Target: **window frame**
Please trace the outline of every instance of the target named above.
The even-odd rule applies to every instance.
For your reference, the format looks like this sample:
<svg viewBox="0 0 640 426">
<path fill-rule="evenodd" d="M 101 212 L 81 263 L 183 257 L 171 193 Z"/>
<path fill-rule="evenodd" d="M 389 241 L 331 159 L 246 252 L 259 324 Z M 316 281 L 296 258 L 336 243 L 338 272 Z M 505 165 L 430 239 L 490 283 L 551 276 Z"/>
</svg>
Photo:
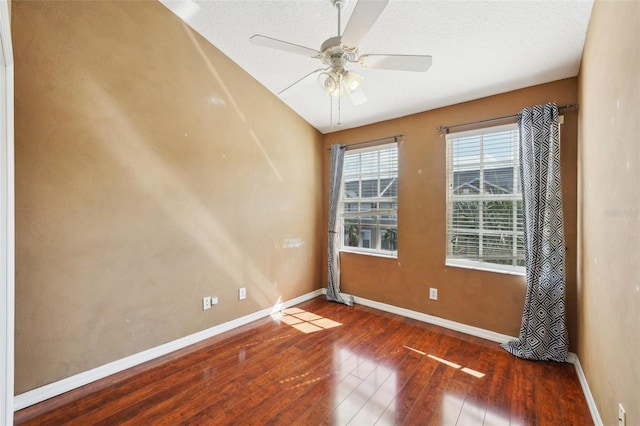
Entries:
<svg viewBox="0 0 640 426">
<path fill-rule="evenodd" d="M 517 259 L 518 238 L 522 239 L 524 245 L 524 229 L 518 232 L 518 223 L 523 221 L 523 211 L 518 218 L 518 202 L 522 203 L 523 199 L 518 175 L 519 171 L 519 131 L 516 123 L 511 123 L 455 133 L 446 135 L 446 239 L 445 262 L 446 266 L 456 267 L 524 276 L 526 272 L 525 266 L 500 264 L 485 261 L 480 258 L 483 246 L 481 241 L 483 236 L 498 236 L 506 235 L 511 238 L 514 252 L 512 259 Z M 480 189 L 486 183 L 483 178 L 485 170 L 491 170 L 485 168 L 484 143 L 484 136 L 501 133 L 507 131 L 515 131 L 511 149 L 513 153 L 509 163 L 513 169 L 512 175 L 513 183 L 512 192 L 507 194 L 497 194 L 493 196 L 482 191 L 476 195 L 453 195 L 454 175 L 456 171 L 453 164 L 453 140 L 483 135 L 483 140 L 478 157 L 478 176 Z M 478 258 L 469 257 L 456 257 L 452 254 L 453 226 L 454 217 L 453 210 L 455 202 L 478 202 L 478 228 L 465 228 L 466 233 L 470 235 L 478 235 Z M 513 205 L 513 213 L 510 230 L 500 229 L 488 229 L 483 217 L 485 202 L 508 201 Z"/>
<path fill-rule="evenodd" d="M 361 192 L 359 197 L 345 197 L 345 187 L 350 176 L 346 171 L 346 166 L 343 171 L 340 194 L 338 218 L 339 227 L 340 251 L 350 253 L 390 258 L 398 258 L 398 208 L 397 210 L 398 200 L 397 186 L 399 174 L 399 145 L 397 141 L 384 143 L 360 148 L 346 149 L 344 160 L 346 165 L 349 156 L 381 151 L 392 148 L 396 149 L 396 168 L 388 172 L 380 169 L 380 162 L 378 161 L 378 170 L 371 173 L 363 173 L 359 170 L 359 180 L 349 180 L 349 182 L 360 182 L 358 189 L 362 189 L 363 178 L 369 176 L 376 176 L 377 182 L 381 180 L 383 175 L 390 173 L 392 182 L 395 178 L 396 193 L 395 197 L 375 197 L 363 198 Z M 363 217 L 374 217 L 372 228 L 360 229 L 360 234 L 370 231 L 369 241 L 375 240 L 376 248 L 354 246 L 345 244 L 345 219 Z M 379 205 L 385 203 L 391 203 L 391 207 L 383 209 L 379 208 L 369 211 L 345 212 L 345 204 L 350 203 L 367 203 L 370 202 Z M 386 229 L 393 229 L 395 233 L 395 250 L 383 249 L 383 234 Z M 381 223 L 385 216 L 395 216 L 395 223 L 391 225 Z M 362 243 L 362 237 L 358 237 L 358 244 Z"/>
</svg>

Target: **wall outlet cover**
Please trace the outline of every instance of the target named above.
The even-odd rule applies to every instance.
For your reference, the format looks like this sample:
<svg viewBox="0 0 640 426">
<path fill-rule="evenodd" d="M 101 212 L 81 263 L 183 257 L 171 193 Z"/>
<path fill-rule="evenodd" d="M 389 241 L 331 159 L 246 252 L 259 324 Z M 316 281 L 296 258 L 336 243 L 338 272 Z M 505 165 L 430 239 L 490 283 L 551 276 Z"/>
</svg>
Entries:
<svg viewBox="0 0 640 426">
<path fill-rule="evenodd" d="M 430 299 L 434 300 L 438 300 L 438 289 L 436 288 L 430 288 L 430 294 L 429 292 Z"/>
<path fill-rule="evenodd" d="M 211 297 L 205 297 L 202 299 L 203 309 L 203 310 L 207 310 L 211 308 Z"/>
</svg>

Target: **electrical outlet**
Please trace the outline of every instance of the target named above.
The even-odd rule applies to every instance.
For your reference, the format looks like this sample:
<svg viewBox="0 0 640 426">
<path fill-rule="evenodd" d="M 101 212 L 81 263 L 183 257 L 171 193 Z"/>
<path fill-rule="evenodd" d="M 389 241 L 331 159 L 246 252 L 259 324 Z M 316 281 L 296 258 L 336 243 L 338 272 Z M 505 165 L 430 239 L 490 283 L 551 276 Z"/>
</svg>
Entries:
<svg viewBox="0 0 640 426">
<path fill-rule="evenodd" d="M 246 288 L 244 287 L 239 289 L 239 300 L 242 300 L 246 299 L 247 295 Z"/>
<path fill-rule="evenodd" d="M 429 296 L 431 300 L 438 300 L 438 289 L 436 288 L 430 288 Z"/>
<path fill-rule="evenodd" d="M 621 403 L 619 403 L 618 425 L 619 426 L 626 426 L 626 413 Z"/>
<path fill-rule="evenodd" d="M 203 310 L 207 310 L 211 308 L 211 301 L 212 303 L 211 297 L 204 297 L 202 300 L 203 306 Z"/>
</svg>

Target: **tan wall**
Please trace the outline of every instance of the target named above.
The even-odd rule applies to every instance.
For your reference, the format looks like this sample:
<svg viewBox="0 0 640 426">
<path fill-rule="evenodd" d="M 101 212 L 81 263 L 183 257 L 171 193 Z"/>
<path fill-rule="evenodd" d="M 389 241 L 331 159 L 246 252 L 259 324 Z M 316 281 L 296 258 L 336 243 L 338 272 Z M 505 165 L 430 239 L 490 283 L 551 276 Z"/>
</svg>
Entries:
<svg viewBox="0 0 640 426">
<path fill-rule="evenodd" d="M 353 143 L 396 135 L 405 135 L 399 147 L 398 259 L 389 259 L 341 252 L 341 290 L 347 293 L 517 337 L 521 321 L 526 284 L 524 277 L 450 267 L 445 267 L 446 235 L 446 175 L 445 171 L 446 147 L 444 134 L 438 132 L 435 127 L 515 114 L 526 106 L 555 101 L 560 105 L 577 102 L 577 80 L 573 78 L 422 113 L 364 127 L 326 135 L 324 139 L 324 181 L 328 183 L 329 153 L 327 149 L 334 143 Z M 567 253 L 567 312 L 572 348 L 576 339 L 576 208 L 577 114 L 576 110 L 563 112 L 566 122 L 561 127 L 562 171 Z M 430 286 L 439 288 L 439 300 L 433 301 L 428 298 Z M 325 186 L 325 212 L 328 194 Z M 323 283 L 327 273 L 323 268 Z"/>
<path fill-rule="evenodd" d="M 15 65 L 16 233 L 16 393 L 20 393 L 259 310 L 320 287 L 322 135 L 157 2 L 18 2 L 13 3 L 12 18 Z M 208 295 L 218 296 L 220 304 L 203 312 L 200 299 Z M 237 301 L 237 288 L 248 287 L 248 300 Z"/>
<path fill-rule="evenodd" d="M 640 425 L 640 190 L 640 44 L 640 1 L 621 2 L 596 1 L 592 13 L 579 78 L 580 115 L 579 190 L 579 227 L 580 257 L 578 287 L 579 337 L 578 355 L 604 424 L 617 425 L 618 403 L 622 403 L 627 412 L 627 425 Z"/>
</svg>

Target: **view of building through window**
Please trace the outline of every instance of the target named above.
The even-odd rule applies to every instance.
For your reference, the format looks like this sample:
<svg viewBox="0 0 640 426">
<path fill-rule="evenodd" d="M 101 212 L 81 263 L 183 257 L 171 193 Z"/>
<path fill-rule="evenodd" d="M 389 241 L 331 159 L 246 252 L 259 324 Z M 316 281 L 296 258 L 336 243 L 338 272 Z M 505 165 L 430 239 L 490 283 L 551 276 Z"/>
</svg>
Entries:
<svg viewBox="0 0 640 426">
<path fill-rule="evenodd" d="M 524 273 L 524 237 L 521 189 L 518 170 L 518 132 L 516 124 L 447 135 L 447 257 L 446 261 L 448 265 L 486 268 Z"/>
<path fill-rule="evenodd" d="M 368 253 L 378 253 L 388 255 L 394 255 L 397 251 L 398 236 L 397 232 L 398 152 L 396 143 L 366 148 L 350 150 L 345 153 L 343 173 L 343 184 L 341 218 L 342 230 L 342 245 L 343 249 Z"/>
</svg>

